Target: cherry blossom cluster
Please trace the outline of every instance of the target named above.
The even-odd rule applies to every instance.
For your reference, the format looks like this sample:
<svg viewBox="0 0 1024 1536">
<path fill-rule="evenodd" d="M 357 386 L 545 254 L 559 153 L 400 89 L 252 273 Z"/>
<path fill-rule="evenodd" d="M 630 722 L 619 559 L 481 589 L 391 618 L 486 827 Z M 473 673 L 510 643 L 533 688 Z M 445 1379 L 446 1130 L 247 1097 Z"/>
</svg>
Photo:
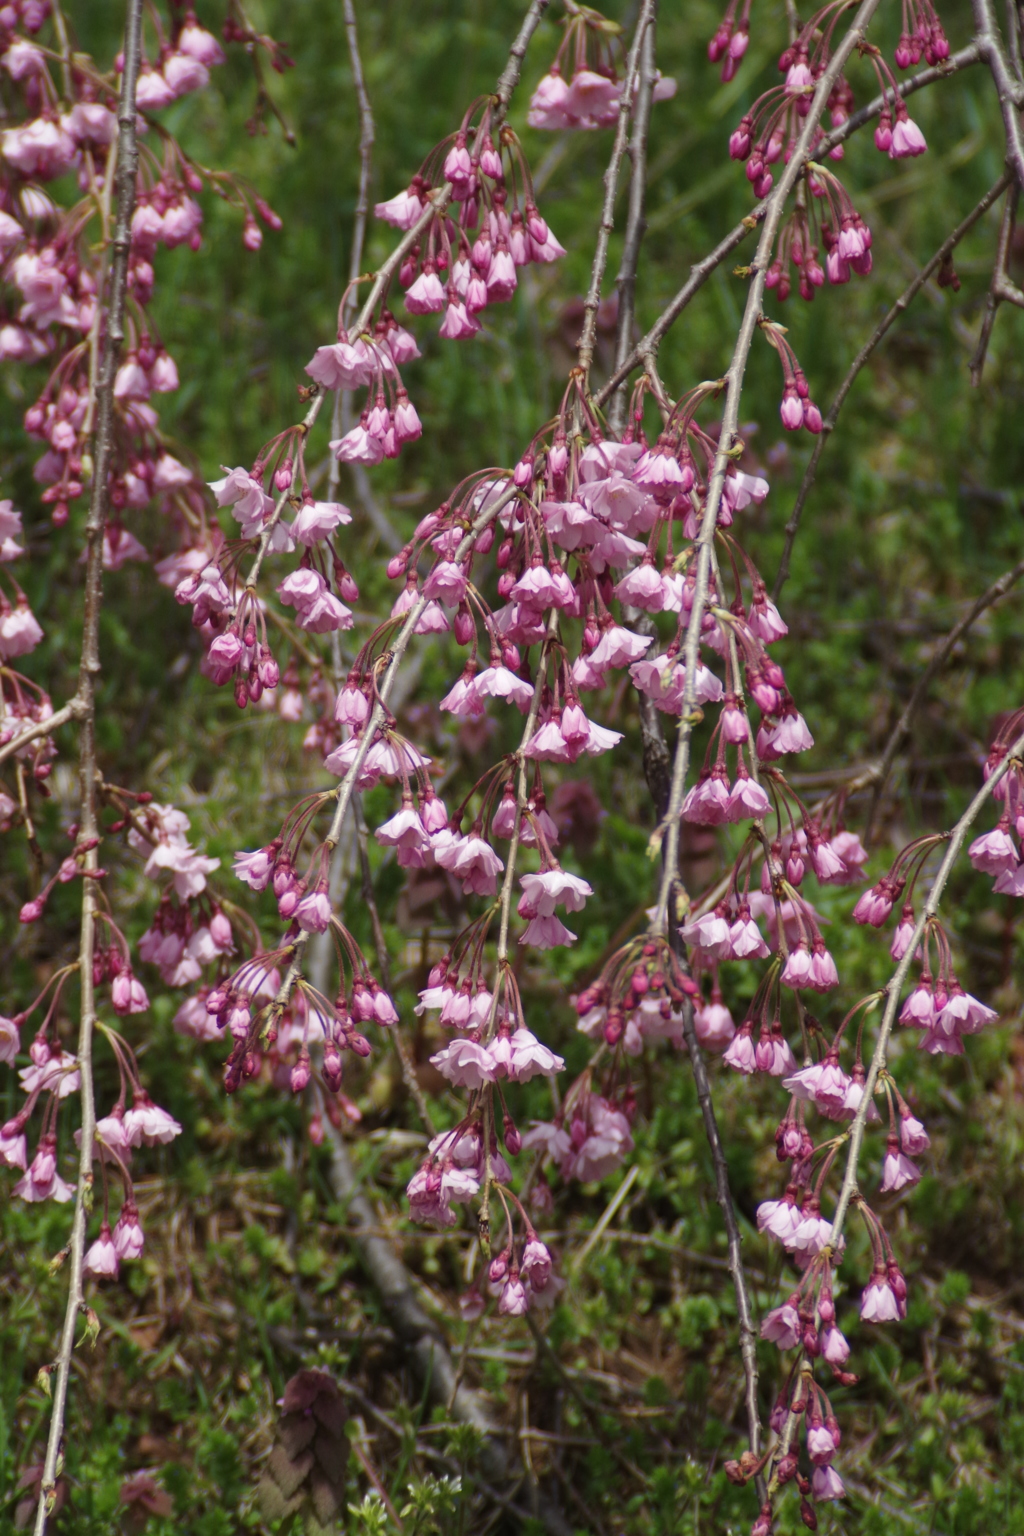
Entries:
<svg viewBox="0 0 1024 1536">
<path fill-rule="evenodd" d="M 404 231 L 416 229 L 418 236 L 397 273 L 409 315 L 444 313 L 438 333 L 448 339 L 465 339 L 480 330 L 479 315 L 490 305 L 511 301 L 518 286 L 518 270 L 531 263 L 552 263 L 565 253 L 537 208 L 529 168 L 518 137 L 509 126 L 495 124 L 493 98 L 470 106 L 458 130 L 433 151 L 405 191 L 375 206 L 377 217 Z"/>
<path fill-rule="evenodd" d="M 624 83 L 622 73 L 626 66 L 619 25 L 588 6 L 573 6 L 564 17 L 564 34 L 552 64 L 531 97 L 528 118 L 530 127 L 555 131 L 613 127 L 618 118 Z M 677 87 L 675 79 L 666 79 L 656 70 L 651 96 L 656 102 L 673 98 Z M 571 77 L 566 79 L 566 70 L 571 69 Z"/>
<path fill-rule="evenodd" d="M 827 277 L 831 285 L 848 282 L 852 273 L 866 275 L 872 270 L 871 233 L 835 173 L 812 159 L 802 173 L 800 195 L 778 242 L 765 284 L 784 301 L 791 291 L 790 265 L 796 270 L 798 291 L 809 302 Z M 767 90 L 743 116 L 729 139 L 730 158 L 744 163 L 755 197 L 766 198 L 773 184 L 772 164 L 791 159 L 818 82 L 828 66 L 833 34 L 844 6 L 833 1 L 808 21 L 778 60 L 785 83 Z M 894 160 L 922 154 L 927 146 L 922 132 L 910 118 L 892 74 L 875 46 L 864 48 L 876 72 L 885 104 L 875 130 L 875 146 Z M 714 58 L 724 55 L 728 72 L 732 73 L 748 42 L 749 3 L 733 31 L 734 5 L 730 8 L 712 45 Z M 828 105 L 833 129 L 841 127 L 851 116 L 855 97 L 848 81 L 841 74 L 831 88 Z M 803 425 L 819 429 L 801 417 L 787 376 L 788 410 L 784 401 L 783 420 L 787 428 Z M 833 161 L 843 159 L 844 145 L 838 142 L 827 151 Z M 815 129 L 812 152 L 826 137 L 820 122 Z M 937 58 L 949 56 L 944 36 L 935 45 Z M 824 247 L 824 264 L 818 257 Z"/>
<path fill-rule="evenodd" d="M 117 75 L 102 73 L 84 54 L 75 53 L 67 73 L 74 97 L 64 101 L 55 54 L 16 29 L 36 34 L 45 22 L 48 5 L 6 6 L 0 16 L 0 61 L 19 97 L 21 120 L 6 128 L 0 140 L 0 262 L 5 283 L 22 301 L 12 312 L 0 316 L 0 357 L 12 362 L 46 365 L 47 375 L 38 397 L 25 413 L 25 431 L 45 448 L 33 471 L 56 526 L 62 526 L 86 487 L 91 469 L 86 450 L 95 412 L 90 391 L 90 360 L 103 321 L 97 303 L 104 240 L 109 237 L 109 189 L 106 184 L 116 132 Z M 125 513 L 157 502 L 172 524 L 185 529 L 201 526 L 205 517 L 199 485 L 191 470 L 164 446 L 152 397 L 178 388 L 178 368 L 159 340 L 147 311 L 155 283 L 154 259 L 158 246 L 200 245 L 203 213 L 194 196 L 206 185 L 245 212 L 245 243 L 254 250 L 261 241 L 255 213 L 276 229 L 281 222 L 271 209 L 226 173 L 199 170 L 170 135 L 161 130 L 159 155 L 143 139 L 130 262 L 129 351 L 116 376 L 118 452 L 109 490 L 112 513 L 104 538 L 104 565 L 115 570 L 127 560 L 148 560 L 148 552 L 123 523 Z M 139 83 L 140 133 L 148 130 L 147 115 L 208 84 L 210 68 L 224 60 L 220 45 L 188 8 L 169 34 L 164 34 L 157 10 L 151 12 L 158 35 L 159 61 L 145 64 Z M 19 588 L 13 607 L 6 594 L 0 595 L 0 656 L 25 655 L 43 635 Z M 60 206 L 43 186 L 72 172 L 80 197 L 68 207 Z M 2 559 L 14 558 L 6 541 Z"/>
<path fill-rule="evenodd" d="M 51 9 L 45 0 L 24 0 L 0 7 L 0 68 L 7 76 L 5 125 L 0 141 L 0 262 L 7 300 L 0 317 L 0 358 L 43 373 L 43 383 L 29 373 L 25 432 L 45 448 L 33 472 L 56 528 L 67 524 L 71 505 L 89 493 L 96 354 L 106 321 L 103 286 L 113 207 L 112 173 L 121 59 L 107 73 L 82 51 L 62 56 L 60 28 L 44 33 Z M 150 557 L 124 519 L 155 501 L 172 528 L 186 531 L 187 549 L 156 566 L 159 579 L 175 587 L 187 572 L 200 576 L 223 541 L 207 518 L 199 480 L 165 445 L 153 400 L 178 387 L 178 371 L 147 312 L 154 288 L 156 250 L 186 244 L 199 249 L 203 214 L 195 196 L 205 185 L 246 213 L 245 245 L 260 243 L 254 213 L 275 229 L 281 223 L 269 207 L 226 173 L 198 169 L 153 114 L 205 86 L 224 52 L 188 5 L 165 28 L 155 6 L 148 9 L 159 56 L 143 65 L 138 92 L 139 175 L 129 263 L 128 348 L 114 381 L 115 449 L 102 551 L 105 569 Z M 181 1127 L 146 1094 L 130 1044 L 107 1019 L 146 1013 L 150 1003 L 107 893 L 108 871 L 86 855 L 114 853 L 118 836 L 149 879 L 166 883 L 150 928 L 138 944 L 138 961 L 154 966 L 167 986 L 191 985 L 235 950 L 232 924 L 208 887 L 207 877 L 219 864 L 193 847 L 186 814 L 104 781 L 97 790 L 108 819 L 99 838 L 84 838 L 75 825 L 63 829 L 64 848 L 42 850 L 44 874 L 19 913 L 25 926 L 43 922 L 54 890 L 77 880 L 93 882 L 97 929 L 91 978 L 100 1016 L 97 1024 L 117 1063 L 121 1088 L 116 1104 L 98 1123 L 95 1146 L 103 1183 L 102 1226 L 85 1259 L 88 1274 L 114 1276 L 121 1258 L 137 1258 L 143 1243 L 129 1170 L 133 1148 L 169 1141 Z M 15 1067 L 22 1055 L 22 1027 L 38 1013 L 40 1021 L 19 1074 L 27 1102 L 0 1131 L 0 1163 L 23 1172 L 13 1191 L 27 1201 L 68 1200 L 74 1191 L 57 1168 L 59 1108 L 80 1089 L 77 1061 L 63 1044 L 69 981 L 79 972 L 77 963 L 57 968 L 31 1004 L 0 1022 L 0 1061 Z M 56 749 L 52 733 L 32 734 L 55 715 L 47 690 L 10 665 L 35 650 L 44 633 L 9 565 L 23 556 L 21 513 L 4 499 L 0 511 L 0 746 L 13 747 L 0 780 L 0 832 L 38 825 L 32 801 L 46 798 Z M 111 1227 L 109 1175 L 124 1189 L 120 1214 Z M 31 1153 L 26 1132 L 38 1120 L 38 1139 Z M 70 185 L 71 201 L 56 201 Z"/>
<path fill-rule="evenodd" d="M 171 874 L 152 925 L 137 945 L 140 960 L 155 965 L 166 984 L 180 986 L 197 980 L 205 966 L 234 950 L 232 925 L 207 888 L 207 877 L 220 863 L 197 852 L 188 839 L 189 818 L 175 808 L 155 803 L 147 792 L 134 793 L 104 784 L 103 800 L 117 815 L 103 830 L 108 838 L 124 832 L 127 845 L 144 859 L 143 873 L 154 881 Z M 76 1057 L 61 1045 L 61 1007 L 67 983 L 78 971 L 78 962 L 56 969 L 33 1002 L 18 1014 L 0 1019 L 0 1061 L 14 1067 L 22 1049 L 21 1029 L 37 1012 L 41 1018 L 28 1050 L 30 1065 L 18 1071 L 26 1105 L 0 1129 L 0 1164 L 24 1171 L 12 1192 L 28 1201 L 69 1200 L 75 1189 L 57 1171 L 57 1140 L 60 1103 L 80 1089 Z M 85 1256 L 86 1272 L 101 1277 L 116 1276 L 120 1259 L 138 1258 L 144 1244 L 129 1171 L 133 1147 L 167 1143 L 181 1130 L 169 1114 L 151 1101 L 141 1081 L 132 1049 L 121 1033 L 101 1019 L 99 1028 L 113 1051 L 122 1087 L 114 1107 L 96 1123 L 95 1156 L 102 1168 L 103 1212 L 100 1234 Z M 92 984 L 102 1003 L 121 1018 L 149 1011 L 147 990 L 134 972 L 129 942 L 108 908 L 104 883 L 108 871 L 86 869 L 82 858 L 101 841 L 83 839 L 70 827 L 73 850 L 21 911 L 22 923 L 40 922 L 54 886 L 85 877 L 96 882 L 100 938 L 94 948 Z M 123 1200 L 115 1226 L 110 1226 L 109 1174 L 122 1184 Z M 35 1151 L 29 1160 L 26 1129 L 38 1109 L 42 1114 Z M 133 1107 L 125 1109 L 129 1088 Z"/>
<path fill-rule="evenodd" d="M 903 28 L 895 52 L 895 60 L 899 68 L 905 69 L 920 62 L 922 56 L 933 66 L 949 57 L 949 44 L 940 20 L 930 0 L 903 0 Z M 722 62 L 721 79 L 726 83 L 734 77 L 749 46 L 752 0 L 730 0 L 720 23 L 708 46 L 708 58 L 713 63 Z M 796 41 L 780 58 L 780 70 L 788 73 L 795 65 L 799 70 L 794 80 L 805 90 L 813 84 L 824 65 L 818 68 L 818 55 L 811 56 L 810 42 L 823 19 L 831 13 L 828 34 L 834 30 L 839 8 L 834 4 L 822 9 L 800 33 Z M 833 103 L 846 100 L 844 121 L 853 99 L 844 81 L 837 88 L 841 93 L 829 102 L 833 110 L 833 127 L 838 126 Z"/>
</svg>

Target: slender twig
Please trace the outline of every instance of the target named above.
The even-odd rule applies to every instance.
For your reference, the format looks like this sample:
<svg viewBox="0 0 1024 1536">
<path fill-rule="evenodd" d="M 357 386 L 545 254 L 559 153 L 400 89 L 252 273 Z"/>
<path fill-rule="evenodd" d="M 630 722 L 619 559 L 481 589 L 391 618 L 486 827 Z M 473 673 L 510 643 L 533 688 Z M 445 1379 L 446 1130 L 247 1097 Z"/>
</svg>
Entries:
<svg viewBox="0 0 1024 1536">
<path fill-rule="evenodd" d="M 865 846 L 870 846 L 880 801 L 898 751 L 911 726 L 933 680 L 943 667 L 956 645 L 980 615 L 1009 591 L 1024 574 L 1024 559 L 1001 576 L 980 596 L 950 632 L 929 663 L 914 689 L 889 739 L 877 769 L 873 796 L 867 819 L 864 835 Z"/>
<path fill-rule="evenodd" d="M 62 83 L 64 99 L 70 104 L 73 100 L 71 68 L 71 54 L 66 24 L 60 0 L 51 0 L 51 8 L 55 29 L 60 47 Z"/>
<path fill-rule="evenodd" d="M 381 983 L 387 992 L 391 993 L 390 962 L 375 892 L 368 848 L 368 829 L 362 807 L 362 797 L 356 794 L 353 806 L 361 876 L 362 896 L 369 913 Z M 415 1067 L 407 1049 L 400 1027 L 396 1025 L 389 1033 L 398 1057 L 403 1081 L 415 1103 L 421 1121 L 430 1136 L 435 1135 L 435 1127 L 422 1089 L 416 1076 Z"/>
<path fill-rule="evenodd" d="M 745 368 L 761 311 L 765 279 L 785 203 L 807 161 L 819 120 L 833 86 L 855 46 L 860 43 L 880 0 L 862 0 L 855 18 L 818 81 L 799 140 L 777 184 L 769 196 L 762 230 L 751 270 L 750 289 L 731 363 L 725 378 L 726 396 L 716 457 L 707 492 L 706 505 L 696 545 L 698 553 L 695 588 L 686 637 L 684 703 L 679 725 L 669 803 L 653 844 L 663 838 L 663 865 L 655 925 L 664 932 L 669 902 L 677 880 L 681 809 L 689 763 L 689 742 L 696 719 L 694 698 L 702 623 L 707 601 L 712 546 L 724 481 L 736 437 Z"/>
<path fill-rule="evenodd" d="M 630 170 L 629 200 L 621 260 L 616 280 L 618 298 L 615 367 L 620 369 L 630 349 L 635 318 L 635 293 L 639 255 L 646 228 L 645 203 L 648 140 L 654 84 L 656 8 L 643 35 L 640 53 L 640 71 L 629 150 Z M 626 424 L 627 395 L 623 386 L 613 396 L 608 422 L 613 432 L 620 436 Z"/>
<path fill-rule="evenodd" d="M 383 293 L 408 252 L 420 239 L 434 217 L 444 211 L 452 195 L 452 183 L 445 182 L 429 196 L 420 218 L 403 236 L 374 276 L 369 292 L 351 328 L 351 334 L 357 336 L 365 331 Z M 509 59 L 499 80 L 496 95 L 497 107 L 492 116 L 492 132 L 503 122 L 511 95 L 518 81 L 527 46 L 550 0 L 533 0 L 510 51 Z M 247 588 L 255 586 L 275 528 L 294 489 L 295 477 L 298 473 L 298 457 L 296 453 L 293 483 L 279 494 L 274 509 L 262 531 L 255 557 L 246 582 Z M 326 395 L 319 387 L 312 396 L 310 407 L 297 429 L 298 443 L 306 440 L 321 411 Z"/>
<path fill-rule="evenodd" d="M 343 307 L 342 324 L 347 328 L 357 301 L 356 281 L 360 274 L 369 206 L 369 193 L 372 169 L 372 155 L 375 138 L 375 125 L 360 53 L 354 0 L 342 0 L 346 35 L 358 108 L 360 129 L 359 146 L 360 169 L 349 262 L 349 283 Z M 338 390 L 335 396 L 332 420 L 332 437 L 337 438 L 350 428 L 351 421 L 346 419 L 351 402 L 351 391 Z M 332 454 L 328 480 L 328 500 L 336 500 L 340 478 L 340 463 Z"/>
<path fill-rule="evenodd" d="M 769 203 L 767 198 L 761 200 L 723 239 L 702 261 L 692 266 L 689 277 L 643 338 L 594 397 L 595 404 L 602 405 L 632 371 L 642 364 L 645 354 L 657 350 L 661 340 L 709 277 L 758 225 L 764 217 Z M 932 66 L 897 84 L 898 92 L 902 100 L 926 86 L 979 62 L 982 57 L 976 42 L 951 55 L 942 65 Z M 879 95 L 839 127 L 830 131 L 819 143 L 815 152 L 818 158 L 825 158 L 829 151 L 879 115 L 892 98 Z"/>
<path fill-rule="evenodd" d="M 1024 133 L 1022 129 L 1020 112 L 1024 102 L 1024 86 L 1015 79 L 1006 58 L 990 0 L 972 0 L 972 8 L 979 51 L 988 65 L 996 87 L 1006 138 L 1006 162 L 1012 166 L 1018 186 L 1024 186 Z"/>
<path fill-rule="evenodd" d="M 688 998 L 683 1009 L 683 1029 L 714 1173 L 716 1200 L 720 1207 L 726 1232 L 728 1266 L 736 1298 L 740 1348 L 745 1377 L 744 1392 L 750 1450 L 756 1457 L 761 1451 L 761 1424 L 758 1400 L 757 1332 L 742 1252 L 742 1240 L 730 1183 L 728 1165 L 715 1111 L 705 1057 L 696 1033 L 693 1004 Z M 669 941 L 681 965 L 688 968 L 686 948 L 678 929 L 674 911 L 669 909 Z M 758 1480 L 758 1493 L 763 1499 L 763 1491 Z"/>
<path fill-rule="evenodd" d="M 95 688 L 100 669 L 99 628 L 102 599 L 103 546 L 109 496 L 108 477 L 114 450 L 114 383 L 124 336 L 124 317 L 132 218 L 136 194 L 137 162 L 135 95 L 140 53 L 142 0 L 128 0 L 121 93 L 118 111 L 117 206 L 107 302 L 107 320 L 97 394 L 97 424 L 93 448 L 94 469 L 87 523 L 82 645 L 77 696 L 83 706 L 79 744 L 80 806 L 78 840 L 91 841 L 97 837 L 97 768 L 95 720 Z M 88 1212 L 91 1198 L 95 1111 L 92 1075 L 92 1036 L 95 1017 L 93 970 L 96 901 L 95 880 L 89 876 L 100 867 L 95 845 L 83 855 L 82 906 L 79 953 L 80 1021 L 78 1046 L 81 1104 L 81 1143 L 70 1247 L 68 1296 L 53 1390 L 53 1403 L 34 1529 L 35 1536 L 43 1536 L 55 1499 L 55 1487 L 61 1461 L 68 1387 L 78 1316 L 84 1305 L 83 1274 Z"/>
<path fill-rule="evenodd" d="M 1014 762 L 1024 751 L 1024 734 L 1021 734 L 1008 751 L 1003 761 L 982 786 L 951 832 L 949 845 L 932 883 L 928 896 L 903 957 L 885 989 L 886 1002 L 875 1048 L 866 1076 L 861 1104 L 850 1126 L 848 1151 L 843 1181 L 832 1222 L 831 1249 L 835 1252 L 849 1205 L 857 1187 L 857 1166 L 868 1112 L 872 1104 L 875 1085 L 885 1062 L 887 1046 L 904 982 L 917 954 L 927 924 L 937 911 L 951 871 L 959 855 L 970 827 Z"/>
<path fill-rule="evenodd" d="M 83 718 L 87 707 L 84 701 L 76 694 L 69 702 L 44 721 L 36 722 L 27 727 L 0 747 L 0 763 L 13 755 L 33 740 L 52 733 L 70 720 Z"/>
<path fill-rule="evenodd" d="M 1017 0 L 1006 0 L 1006 13 L 1009 61 L 1015 77 L 1019 85 L 1024 85 L 1024 60 L 1021 48 L 1021 17 Z"/>
<path fill-rule="evenodd" d="M 1015 182 L 1008 191 L 1001 221 L 993 272 L 977 345 L 969 366 L 972 387 L 980 386 L 985 361 L 998 309 L 1002 302 L 1007 301 L 1024 309 L 1024 293 L 1009 276 L 1009 260 L 1020 190 Z"/>
<path fill-rule="evenodd" d="M 859 373 L 884 337 L 938 268 L 944 263 L 958 243 L 996 201 L 1011 179 L 1008 171 L 988 191 L 976 206 L 947 238 L 891 307 L 856 355 L 824 419 L 798 491 L 790 518 L 785 528 L 786 539 L 772 595 L 776 602 L 789 575 L 791 555 L 804 506 L 815 480 L 818 464 L 846 399 Z"/>
<path fill-rule="evenodd" d="M 611 155 L 604 176 L 604 197 L 589 287 L 584 304 L 584 323 L 578 350 L 578 363 L 585 381 L 588 377 L 596 338 L 597 318 L 611 232 L 614 228 L 614 212 L 619 172 L 626 146 L 641 48 L 655 13 L 656 0 L 643 0 L 627 59 L 619 102 L 616 132 Z"/>
</svg>

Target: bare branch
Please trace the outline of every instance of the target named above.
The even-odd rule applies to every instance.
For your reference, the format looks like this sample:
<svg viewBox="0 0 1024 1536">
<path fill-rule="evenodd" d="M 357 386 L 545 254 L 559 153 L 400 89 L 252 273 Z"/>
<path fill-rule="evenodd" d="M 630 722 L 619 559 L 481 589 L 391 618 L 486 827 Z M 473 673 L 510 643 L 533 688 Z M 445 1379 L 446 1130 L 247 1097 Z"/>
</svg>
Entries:
<svg viewBox="0 0 1024 1536">
<path fill-rule="evenodd" d="M 914 720 L 932 682 L 944 666 L 956 645 L 972 626 L 979 616 L 1007 593 L 1024 574 L 1024 559 L 1001 576 L 980 596 L 950 632 L 929 663 L 915 687 L 890 737 L 876 771 L 875 787 L 864 833 L 864 846 L 870 846 L 879 804 L 899 748 L 910 731 Z"/>
<path fill-rule="evenodd" d="M 892 326 L 964 236 L 996 201 L 1011 180 L 1008 171 L 993 185 L 976 206 L 947 238 L 891 307 L 855 357 L 825 417 L 796 497 L 791 515 L 785 529 L 786 540 L 772 594 L 776 603 L 789 574 L 792 550 L 805 503 L 815 480 L 818 464 L 849 392 L 859 373 Z"/>
<path fill-rule="evenodd" d="M 615 138 L 611 155 L 604 177 L 604 198 L 589 288 L 584 305 L 584 323 L 578 350 L 578 361 L 585 381 L 589 375 L 596 335 L 597 317 L 610 237 L 614 224 L 614 211 L 619 173 L 626 146 L 629 123 L 641 49 L 655 13 L 656 0 L 643 0 L 626 63 L 625 76 L 621 89 Z"/>
<path fill-rule="evenodd" d="M 647 144 L 649 131 L 655 71 L 655 37 L 656 17 L 654 13 L 644 33 L 640 53 L 640 72 L 629 153 L 631 168 L 628 211 L 620 266 L 616 279 L 618 302 L 615 367 L 620 368 L 629 352 L 635 317 L 635 288 L 640 250 L 646 229 L 645 205 Z M 609 420 L 613 431 L 620 436 L 625 426 L 627 398 L 624 388 L 620 387 L 613 397 Z"/>
<path fill-rule="evenodd" d="M 980 386 L 985 361 L 999 305 L 1005 301 L 1024 308 L 1024 293 L 1009 277 L 1009 259 L 1020 189 L 1015 183 L 1008 192 L 1001 222 L 993 273 L 977 345 L 969 366 L 972 387 Z"/>
<path fill-rule="evenodd" d="M 1013 168 L 1018 187 L 1024 186 L 1024 135 L 1022 131 L 1020 111 L 1024 103 L 1024 86 L 1014 78 L 1004 52 L 1002 41 L 995 21 L 991 0 L 972 0 L 972 12 L 974 17 L 978 47 L 992 74 L 996 87 L 1005 130 L 1007 163 Z"/>
<path fill-rule="evenodd" d="M 950 834 L 949 845 L 933 881 L 921 914 L 901 961 L 885 989 L 885 1007 L 874 1052 L 867 1072 L 861 1102 L 849 1130 L 849 1147 L 843 1181 L 832 1222 L 830 1248 L 835 1254 L 849 1204 L 857 1188 L 857 1168 L 867 1115 L 873 1102 L 873 1093 L 880 1072 L 885 1063 L 887 1046 L 904 982 L 917 953 L 928 921 L 936 913 L 951 871 L 961 850 L 968 831 L 982 808 L 1024 749 L 1024 733 L 1012 745 L 1003 761 L 982 786 Z"/>
</svg>

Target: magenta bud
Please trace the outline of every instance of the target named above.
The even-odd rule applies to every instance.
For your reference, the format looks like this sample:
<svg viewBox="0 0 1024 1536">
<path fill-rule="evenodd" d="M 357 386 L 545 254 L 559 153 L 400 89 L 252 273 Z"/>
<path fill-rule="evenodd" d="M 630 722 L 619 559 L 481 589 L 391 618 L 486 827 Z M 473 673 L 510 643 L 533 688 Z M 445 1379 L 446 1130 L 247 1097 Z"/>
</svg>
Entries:
<svg viewBox="0 0 1024 1536">
<path fill-rule="evenodd" d="M 513 551 L 513 540 L 506 538 L 499 547 L 496 558 L 496 563 L 499 570 L 503 570 L 508 563 Z"/>
<path fill-rule="evenodd" d="M 407 567 L 407 554 L 403 551 L 391 558 L 386 568 L 386 573 L 389 579 L 394 580 L 405 574 Z"/>
<path fill-rule="evenodd" d="M 44 900 L 38 897 L 22 905 L 19 915 L 19 921 L 25 925 L 36 921 L 42 916 L 44 909 Z"/>
<path fill-rule="evenodd" d="M 349 572 L 345 571 L 340 576 L 338 583 L 338 593 L 343 600 L 350 603 L 359 600 L 359 589 L 354 579 Z"/>
<path fill-rule="evenodd" d="M 477 553 L 483 555 L 488 553 L 493 545 L 495 535 L 493 523 L 483 530 L 477 539 L 474 547 Z"/>
<path fill-rule="evenodd" d="M 372 1048 L 367 1038 L 352 1029 L 347 1036 L 347 1043 L 357 1056 L 365 1058 L 371 1054 Z"/>
<path fill-rule="evenodd" d="M 507 1150 L 513 1156 L 518 1155 L 522 1147 L 522 1136 L 507 1112 L 504 1118 L 503 1131 L 504 1143 Z"/>
<path fill-rule="evenodd" d="M 462 646 L 468 645 L 475 634 L 475 624 L 468 606 L 462 605 L 455 616 L 454 631 L 456 642 Z"/>
<path fill-rule="evenodd" d="M 325 1043 L 322 1070 L 325 1083 L 331 1092 L 337 1092 L 341 1085 L 343 1074 L 343 1067 L 342 1058 L 335 1042 L 330 1039 Z"/>
</svg>

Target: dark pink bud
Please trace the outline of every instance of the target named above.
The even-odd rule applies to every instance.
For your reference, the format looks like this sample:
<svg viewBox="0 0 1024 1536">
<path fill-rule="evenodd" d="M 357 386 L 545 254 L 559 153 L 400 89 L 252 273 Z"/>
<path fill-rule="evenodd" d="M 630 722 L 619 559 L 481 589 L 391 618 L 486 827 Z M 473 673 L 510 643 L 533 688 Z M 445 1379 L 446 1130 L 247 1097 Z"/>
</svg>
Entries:
<svg viewBox="0 0 1024 1536">
<path fill-rule="evenodd" d="M 467 605 L 464 604 L 457 612 L 454 624 L 454 631 L 456 642 L 460 645 L 468 645 L 475 634 L 475 626 L 472 615 Z"/>
</svg>

